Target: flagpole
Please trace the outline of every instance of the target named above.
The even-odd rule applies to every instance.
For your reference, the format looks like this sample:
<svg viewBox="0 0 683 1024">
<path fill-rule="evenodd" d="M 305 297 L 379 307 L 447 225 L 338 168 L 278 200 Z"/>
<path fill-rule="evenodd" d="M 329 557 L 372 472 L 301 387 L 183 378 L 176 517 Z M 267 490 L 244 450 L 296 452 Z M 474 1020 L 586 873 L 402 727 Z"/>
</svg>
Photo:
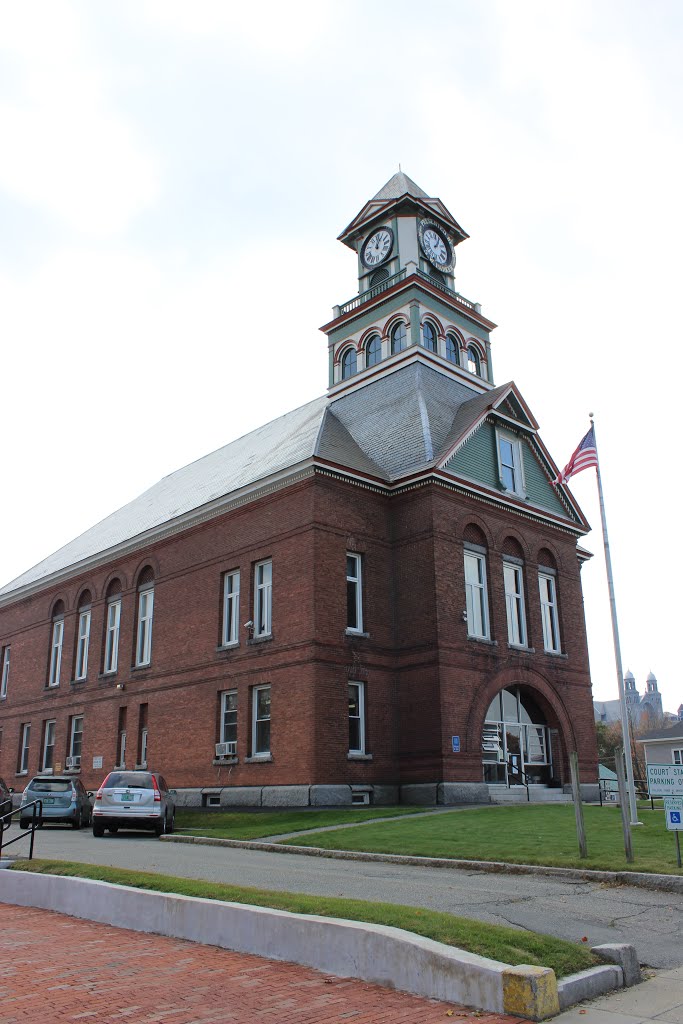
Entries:
<svg viewBox="0 0 683 1024">
<path fill-rule="evenodd" d="M 625 756 L 626 778 L 630 812 L 630 825 L 638 825 L 636 797 L 633 770 L 629 718 L 625 697 L 617 615 L 610 550 L 600 469 L 599 456 L 596 460 L 597 481 L 609 595 L 619 697 L 621 712 L 623 747 Z M 595 442 L 597 456 L 597 446 L 593 414 L 589 414 Z"/>
</svg>

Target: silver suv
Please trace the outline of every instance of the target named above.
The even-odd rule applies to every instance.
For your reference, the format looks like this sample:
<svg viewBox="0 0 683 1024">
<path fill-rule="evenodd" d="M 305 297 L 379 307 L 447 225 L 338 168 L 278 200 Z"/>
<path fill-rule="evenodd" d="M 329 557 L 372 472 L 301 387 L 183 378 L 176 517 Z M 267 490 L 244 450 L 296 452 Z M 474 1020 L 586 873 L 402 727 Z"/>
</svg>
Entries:
<svg viewBox="0 0 683 1024">
<path fill-rule="evenodd" d="M 110 772 L 96 793 L 92 815 L 93 837 L 102 837 L 106 829 L 115 834 L 119 829 L 138 829 L 156 832 L 157 836 L 174 831 L 175 815 L 174 791 L 169 790 L 163 777 L 156 772 L 123 770 Z"/>
</svg>

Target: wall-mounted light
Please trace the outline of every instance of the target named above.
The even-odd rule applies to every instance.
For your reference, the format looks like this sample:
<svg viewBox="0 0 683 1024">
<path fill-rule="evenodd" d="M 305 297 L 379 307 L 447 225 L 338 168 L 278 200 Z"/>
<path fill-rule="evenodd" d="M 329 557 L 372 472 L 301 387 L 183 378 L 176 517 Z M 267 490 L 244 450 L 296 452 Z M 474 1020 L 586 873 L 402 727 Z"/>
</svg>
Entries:
<svg viewBox="0 0 683 1024">
<path fill-rule="evenodd" d="M 120 691 L 124 690 L 126 685 L 122 682 L 117 682 L 116 685 L 116 689 Z"/>
</svg>

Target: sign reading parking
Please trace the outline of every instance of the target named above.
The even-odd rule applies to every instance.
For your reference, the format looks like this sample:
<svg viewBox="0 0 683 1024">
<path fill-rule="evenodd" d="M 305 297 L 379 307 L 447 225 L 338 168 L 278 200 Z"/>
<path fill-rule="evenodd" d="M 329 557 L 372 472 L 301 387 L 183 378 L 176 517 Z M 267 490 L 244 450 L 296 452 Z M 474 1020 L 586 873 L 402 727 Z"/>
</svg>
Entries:
<svg viewBox="0 0 683 1024">
<path fill-rule="evenodd" d="M 666 797 L 664 800 L 664 807 L 667 830 L 678 831 L 683 831 L 683 797 Z"/>
<path fill-rule="evenodd" d="M 648 789 L 650 797 L 673 796 L 683 796 L 683 766 L 668 764 L 647 764 L 647 775 Z"/>
</svg>

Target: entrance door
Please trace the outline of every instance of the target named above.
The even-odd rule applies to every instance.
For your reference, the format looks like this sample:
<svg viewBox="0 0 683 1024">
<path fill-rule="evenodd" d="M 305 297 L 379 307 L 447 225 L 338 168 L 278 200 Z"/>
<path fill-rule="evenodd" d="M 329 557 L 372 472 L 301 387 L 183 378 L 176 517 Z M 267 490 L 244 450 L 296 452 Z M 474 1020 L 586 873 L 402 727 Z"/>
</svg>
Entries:
<svg viewBox="0 0 683 1024">
<path fill-rule="evenodd" d="M 522 734 L 523 726 L 518 726 L 505 723 L 505 750 L 507 777 L 507 785 L 524 785 L 524 779 L 523 738 Z"/>
</svg>

